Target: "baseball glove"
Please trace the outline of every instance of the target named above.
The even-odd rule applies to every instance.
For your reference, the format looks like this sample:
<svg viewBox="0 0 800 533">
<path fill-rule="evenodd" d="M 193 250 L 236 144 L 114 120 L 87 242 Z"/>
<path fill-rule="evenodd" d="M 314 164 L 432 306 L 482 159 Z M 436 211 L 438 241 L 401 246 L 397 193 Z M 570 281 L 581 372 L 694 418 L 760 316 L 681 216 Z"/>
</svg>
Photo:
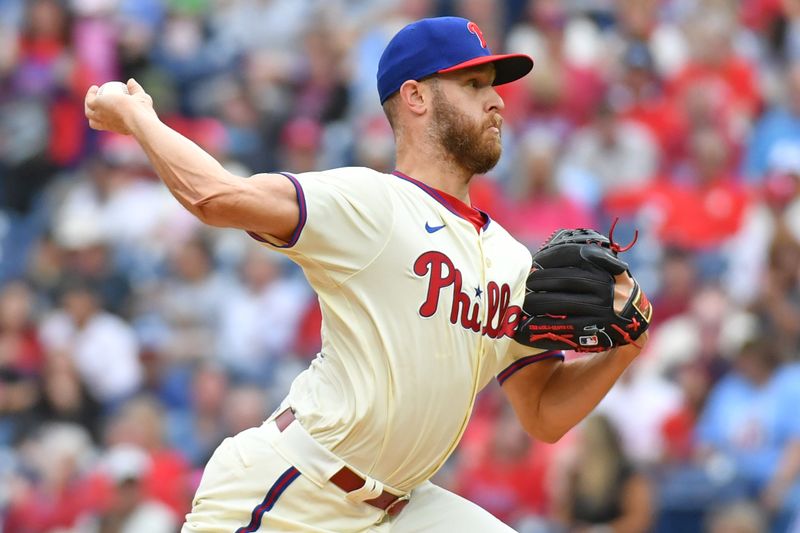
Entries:
<svg viewBox="0 0 800 533">
<path fill-rule="evenodd" d="M 635 241 L 623 248 L 613 241 L 613 224 L 608 238 L 592 229 L 562 229 L 555 232 L 533 256 L 533 267 L 526 281 L 527 291 L 523 306 L 523 314 L 515 333 L 515 339 L 522 344 L 546 350 L 572 350 L 580 352 L 597 352 L 632 343 L 647 330 L 652 316 L 652 307 L 636 281 L 630 274 L 627 263 L 618 258 L 618 253 L 629 249 Z"/>
</svg>

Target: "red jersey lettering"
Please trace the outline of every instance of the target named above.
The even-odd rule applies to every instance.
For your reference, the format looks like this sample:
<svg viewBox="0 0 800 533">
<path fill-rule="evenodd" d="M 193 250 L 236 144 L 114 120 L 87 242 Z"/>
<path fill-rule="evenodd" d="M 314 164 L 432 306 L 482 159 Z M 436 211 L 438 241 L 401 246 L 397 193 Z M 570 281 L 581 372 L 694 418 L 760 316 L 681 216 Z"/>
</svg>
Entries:
<svg viewBox="0 0 800 533">
<path fill-rule="evenodd" d="M 508 284 L 499 285 L 493 281 L 488 282 L 485 293 L 487 306 L 486 323 L 482 325 L 480 315 L 480 300 L 473 301 L 469 293 L 463 290 L 463 279 L 461 271 L 456 267 L 447 255 L 437 251 L 424 252 L 414 263 L 413 270 L 418 277 L 428 276 L 428 286 L 426 298 L 419 308 L 419 314 L 426 318 L 433 316 L 438 310 L 443 288 L 452 287 L 452 295 L 449 319 L 452 324 L 459 324 L 466 329 L 484 334 L 492 338 L 499 338 L 503 336 L 512 336 L 517 323 L 522 314 L 521 307 L 510 305 L 511 289 Z"/>
</svg>

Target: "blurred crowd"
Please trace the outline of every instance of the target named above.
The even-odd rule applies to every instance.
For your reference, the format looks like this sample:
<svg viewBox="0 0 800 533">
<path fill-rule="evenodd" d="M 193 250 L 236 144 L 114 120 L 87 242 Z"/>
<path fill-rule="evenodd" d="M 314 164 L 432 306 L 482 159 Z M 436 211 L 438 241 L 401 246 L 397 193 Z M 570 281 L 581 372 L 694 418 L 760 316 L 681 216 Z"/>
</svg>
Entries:
<svg viewBox="0 0 800 533">
<path fill-rule="evenodd" d="M 83 117 L 83 97 L 89 85 L 135 77 L 153 97 L 161 119 L 196 142 L 238 175 L 280 170 L 295 172 L 349 165 L 393 169 L 393 139 L 374 88 L 377 61 L 388 39 L 408 21 L 432 15 L 456 14 L 477 22 L 494 52 L 526 52 L 536 60 L 533 74 L 499 90 L 505 101 L 504 155 L 498 168 L 476 182 L 471 199 L 533 249 L 558 227 L 594 227 L 605 232 L 619 216 L 615 238 L 624 244 L 638 231 L 638 243 L 624 256 L 655 304 L 650 345 L 590 418 L 554 446 L 530 441 L 514 419 L 495 384 L 482 393 L 462 445 L 435 480 L 484 507 L 522 532 L 638 532 L 785 533 L 800 529 L 800 0 L 0 0 L 0 529 L 9 533 L 155 533 L 176 531 L 209 456 L 224 437 L 262 423 L 319 348 L 320 316 L 315 297 L 295 266 L 238 232 L 202 227 L 171 198 L 132 139 L 90 131 Z"/>
</svg>

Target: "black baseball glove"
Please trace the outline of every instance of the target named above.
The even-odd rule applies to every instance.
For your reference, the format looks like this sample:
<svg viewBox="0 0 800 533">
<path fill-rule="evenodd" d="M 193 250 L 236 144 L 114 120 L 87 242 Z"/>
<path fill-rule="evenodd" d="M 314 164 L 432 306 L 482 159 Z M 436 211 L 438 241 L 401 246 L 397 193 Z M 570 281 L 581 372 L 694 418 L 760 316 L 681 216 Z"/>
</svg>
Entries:
<svg viewBox="0 0 800 533">
<path fill-rule="evenodd" d="M 623 249 L 610 238 L 590 229 L 564 229 L 556 231 L 533 256 L 533 267 L 527 279 L 527 291 L 523 307 L 523 314 L 515 333 L 515 340 L 525 345 L 548 350 L 573 350 L 581 352 L 597 352 L 632 343 L 648 328 L 652 315 L 651 305 L 636 281 L 630 274 L 627 263 L 618 258 L 618 253 L 629 249 L 633 243 Z M 613 236 L 613 225 L 609 235 Z"/>
</svg>

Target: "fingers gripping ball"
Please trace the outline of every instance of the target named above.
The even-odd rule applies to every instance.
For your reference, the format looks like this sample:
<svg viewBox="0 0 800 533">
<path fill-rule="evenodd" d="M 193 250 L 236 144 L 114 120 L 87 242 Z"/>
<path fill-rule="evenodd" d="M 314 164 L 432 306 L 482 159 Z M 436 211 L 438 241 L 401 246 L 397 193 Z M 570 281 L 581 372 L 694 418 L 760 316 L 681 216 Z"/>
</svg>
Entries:
<svg viewBox="0 0 800 533">
<path fill-rule="evenodd" d="M 527 279 L 523 315 L 514 338 L 522 344 L 546 350 L 573 350 L 581 352 L 604 351 L 617 346 L 635 343 L 636 339 L 647 330 L 652 316 L 652 307 L 636 281 L 630 274 L 627 264 L 618 257 L 619 253 L 630 248 L 633 243 L 623 248 L 613 241 L 613 225 L 609 238 L 591 229 L 557 230 L 533 256 L 533 268 Z"/>
<path fill-rule="evenodd" d="M 128 90 L 128 86 L 120 81 L 107 81 L 97 89 L 97 96 L 105 94 L 131 94 Z"/>
</svg>

